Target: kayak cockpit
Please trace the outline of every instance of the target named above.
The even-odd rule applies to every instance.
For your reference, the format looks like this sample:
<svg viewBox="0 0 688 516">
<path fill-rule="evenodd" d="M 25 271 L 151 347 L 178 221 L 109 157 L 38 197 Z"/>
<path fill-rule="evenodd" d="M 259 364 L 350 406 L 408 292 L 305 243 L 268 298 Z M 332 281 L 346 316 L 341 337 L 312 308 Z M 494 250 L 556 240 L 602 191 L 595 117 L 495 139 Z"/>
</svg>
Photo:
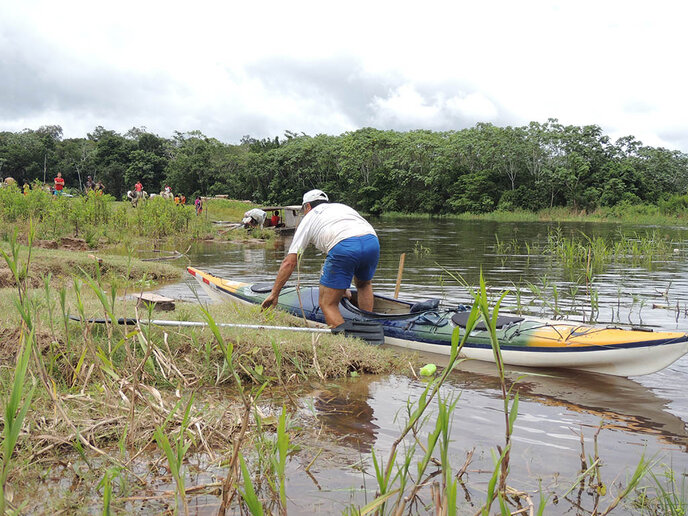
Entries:
<svg viewBox="0 0 688 516">
<path fill-rule="evenodd" d="M 380 295 L 374 295 L 374 303 L 372 312 L 361 310 L 358 306 L 358 291 L 351 289 L 351 297 L 342 299 L 342 304 L 349 310 L 353 309 L 360 312 L 386 316 L 418 314 L 439 309 L 440 299 L 431 299 L 424 301 L 415 303 L 396 299 Z"/>
</svg>

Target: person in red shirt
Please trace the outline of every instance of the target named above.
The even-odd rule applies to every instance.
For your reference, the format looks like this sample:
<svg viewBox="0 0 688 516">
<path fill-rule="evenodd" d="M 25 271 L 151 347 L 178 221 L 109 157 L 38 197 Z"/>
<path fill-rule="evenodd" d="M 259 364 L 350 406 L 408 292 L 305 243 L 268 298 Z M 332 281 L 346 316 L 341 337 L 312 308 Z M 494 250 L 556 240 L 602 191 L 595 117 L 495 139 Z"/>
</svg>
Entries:
<svg viewBox="0 0 688 516">
<path fill-rule="evenodd" d="M 280 220 L 279 211 L 275 210 L 277 211 L 274 211 L 272 216 L 271 219 L 271 226 L 274 227 L 280 227 L 284 224 L 280 224 Z"/>
<path fill-rule="evenodd" d="M 56 195 L 62 195 L 62 191 L 64 187 L 65 182 L 60 171 L 59 173 L 58 171 L 57 176 L 54 180 L 54 184 L 55 192 Z"/>
</svg>

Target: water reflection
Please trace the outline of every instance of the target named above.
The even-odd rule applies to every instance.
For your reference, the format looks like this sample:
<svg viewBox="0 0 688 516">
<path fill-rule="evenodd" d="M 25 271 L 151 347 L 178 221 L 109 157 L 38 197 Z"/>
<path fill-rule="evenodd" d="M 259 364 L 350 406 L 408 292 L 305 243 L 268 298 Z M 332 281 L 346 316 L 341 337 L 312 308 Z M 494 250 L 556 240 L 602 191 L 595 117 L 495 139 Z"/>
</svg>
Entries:
<svg viewBox="0 0 688 516">
<path fill-rule="evenodd" d="M 650 389 L 632 380 L 588 373 L 559 372 L 551 376 L 536 376 L 532 371 L 512 370 L 507 372 L 509 383 L 516 382 L 514 389 L 520 396 L 519 413 L 514 428 L 509 484 L 520 490 L 562 493 L 574 483 L 581 470 L 581 452 L 587 459 L 593 452 L 593 443 L 596 434 L 601 461 L 600 472 L 602 480 L 610 485 L 635 468 L 642 454 L 660 459 L 678 473 L 688 470 L 688 434 L 683 419 L 666 410 L 667 400 Z M 378 459 L 385 461 L 406 420 L 407 402 L 417 400 L 425 386 L 423 382 L 399 376 L 371 377 L 336 382 L 306 396 L 316 396 L 316 419 L 325 429 L 318 434 L 332 440 L 334 446 L 347 445 L 351 456 L 326 465 L 321 461 L 316 475 L 320 482 L 324 477 L 336 485 L 354 480 L 374 492 L 374 478 L 362 482 L 352 477 L 352 465 L 362 462 L 361 454 L 374 449 Z M 453 417 L 449 455 L 453 470 L 458 472 L 469 455 L 473 455 L 465 477 L 465 500 L 482 500 L 493 466 L 490 450 L 504 444 L 504 418 L 499 381 L 492 365 L 478 362 L 464 362 L 450 377 L 442 392 L 443 396 L 460 396 Z M 561 502 L 561 513 L 586 514 L 595 504 L 595 493 L 582 488 Z M 419 425 L 415 433 L 419 443 L 427 443 L 427 433 L 434 428 L 433 403 L 425 426 Z M 370 462 L 364 469 L 369 477 L 374 474 Z M 418 460 L 424 451 L 418 446 L 415 453 Z M 306 492 L 302 499 L 322 495 Z"/>
<path fill-rule="evenodd" d="M 507 383 L 522 398 L 545 406 L 557 408 L 561 413 L 580 413 L 605 421 L 608 428 L 638 434 L 653 436 L 668 444 L 675 445 L 688 452 L 688 431 L 683 420 L 667 410 L 670 400 L 660 396 L 652 390 L 631 379 L 581 371 L 548 371 L 520 368 L 506 370 Z M 491 390 L 499 397 L 499 380 L 494 365 L 475 361 L 466 361 L 449 377 L 449 383 L 457 389 Z"/>
<path fill-rule="evenodd" d="M 348 445 L 360 452 L 366 453 L 370 452 L 376 438 L 377 431 L 380 427 L 375 423 L 374 410 L 368 402 L 371 397 L 369 389 L 371 382 L 378 380 L 373 377 L 368 376 L 353 379 L 337 384 L 331 384 L 328 388 L 311 393 L 309 396 L 313 396 L 318 419 L 326 426 L 329 433 L 334 436 L 336 440 L 343 444 Z"/>
<path fill-rule="evenodd" d="M 570 440 L 579 441 L 572 433 L 561 434 L 559 427 L 580 419 L 576 415 L 582 415 L 588 426 L 604 421 L 606 429 L 655 438 L 684 452 L 688 452 L 688 430 L 684 421 L 666 409 L 670 401 L 658 395 L 650 389 L 630 379 L 577 371 L 560 371 L 546 372 L 521 368 L 506 371 L 507 385 L 520 395 L 522 406 L 518 426 L 528 434 L 538 433 L 555 439 L 537 441 L 543 445 L 570 449 Z M 390 436 L 402 425 L 399 411 L 405 408 L 407 399 L 416 399 L 424 387 L 424 383 L 400 377 L 366 377 L 330 384 L 327 389 L 317 390 L 307 396 L 314 396 L 318 419 L 338 441 L 362 452 L 368 452 L 376 443 L 379 434 Z M 493 364 L 474 361 L 468 361 L 461 364 L 448 378 L 444 391 L 460 392 L 463 400 L 481 400 L 478 405 L 489 410 L 474 413 L 467 419 L 459 401 L 462 426 L 475 427 L 468 431 L 474 432 L 484 425 L 499 425 L 503 423 L 499 405 L 501 398 L 500 381 Z M 557 445 L 554 441 L 565 441 Z M 524 434 L 522 440 L 529 440 Z"/>
</svg>

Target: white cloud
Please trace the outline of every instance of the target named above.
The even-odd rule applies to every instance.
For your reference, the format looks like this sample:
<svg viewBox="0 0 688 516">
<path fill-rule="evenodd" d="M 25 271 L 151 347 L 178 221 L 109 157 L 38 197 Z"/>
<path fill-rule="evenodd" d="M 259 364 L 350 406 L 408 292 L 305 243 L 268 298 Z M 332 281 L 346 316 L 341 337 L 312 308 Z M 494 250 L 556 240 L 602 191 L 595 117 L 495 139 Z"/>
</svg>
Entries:
<svg viewBox="0 0 688 516">
<path fill-rule="evenodd" d="M 459 94 L 446 98 L 445 94 L 441 92 L 426 96 L 422 95 L 413 84 L 405 84 L 392 90 L 384 97 L 375 96 L 370 104 L 373 111 L 372 119 L 374 123 L 386 127 L 392 126 L 411 129 L 416 128 L 449 129 L 473 124 L 480 121 L 491 122 L 495 120 L 499 114 L 495 105 L 480 93 Z M 427 86 L 423 89 L 434 89 Z"/>
<path fill-rule="evenodd" d="M 497 107 L 488 99 L 480 93 L 473 93 L 463 96 L 456 96 L 447 100 L 446 105 L 449 111 L 459 117 L 478 122 L 481 121 L 490 122 L 496 119 L 498 115 Z"/>
<path fill-rule="evenodd" d="M 376 97 L 372 99 L 373 117 L 375 122 L 384 126 L 395 125 L 422 127 L 435 124 L 441 109 L 436 105 L 428 104 L 424 98 L 416 91 L 413 85 L 407 84 L 397 88 L 385 98 Z"/>
<path fill-rule="evenodd" d="M 122 131 L 139 124 L 162 135 L 196 128 L 226 141 L 237 141 L 244 134 L 270 138 L 286 130 L 337 133 L 368 125 L 396 129 L 459 129 L 479 121 L 516 125 L 554 117 L 571 124 L 598 124 L 612 136 L 633 134 L 648 144 L 688 149 L 688 104 L 684 99 L 684 26 L 688 5 L 664 0 L 652 3 L 619 0 L 566 2 L 555 0 L 477 2 L 430 0 L 423 3 L 353 0 L 345 4 L 311 1 L 284 2 L 154 1 L 126 0 L 113 4 L 76 0 L 68 2 L 0 0 L 0 125 L 0 131 L 47 124 L 61 124 L 67 136 L 82 136 L 97 124 Z"/>
</svg>

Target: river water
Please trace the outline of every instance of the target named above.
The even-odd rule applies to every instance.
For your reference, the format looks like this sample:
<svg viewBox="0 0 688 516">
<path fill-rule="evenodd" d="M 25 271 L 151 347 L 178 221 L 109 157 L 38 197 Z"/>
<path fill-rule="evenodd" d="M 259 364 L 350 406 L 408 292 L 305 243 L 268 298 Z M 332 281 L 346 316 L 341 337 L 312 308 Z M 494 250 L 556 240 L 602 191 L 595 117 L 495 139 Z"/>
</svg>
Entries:
<svg viewBox="0 0 688 516">
<path fill-rule="evenodd" d="M 591 285 L 597 297 L 599 323 L 642 325 L 688 332 L 688 227 L 664 228 L 598 223 L 540 223 L 405 219 L 373 221 L 381 241 L 381 260 L 373 284 L 378 293 L 393 294 L 401 253 L 406 253 L 400 297 L 415 300 L 438 297 L 447 305 L 470 303 L 470 295 L 449 273 L 464 278 L 470 286 L 477 286 L 481 269 L 494 300 L 508 288 L 503 310 L 552 317 L 554 305 L 568 318 L 582 321 L 590 317 L 590 301 L 583 270 L 570 269 L 543 252 L 549 233 L 558 227 L 564 235 L 602 236 L 610 241 L 641 236 L 654 231 L 671 244 L 671 253 L 657 261 L 610 263 L 595 272 Z M 679 484 L 688 468 L 688 357 L 684 357 L 665 370 L 642 377 L 622 378 L 578 372 L 508 370 L 508 375 L 520 397 L 519 415 L 515 425 L 509 484 L 532 495 L 537 505 L 539 487 L 558 496 L 545 514 L 584 514 L 597 502 L 593 490 L 574 490 L 561 499 L 580 472 L 581 433 L 585 444 L 585 453 L 591 456 L 596 432 L 602 467 L 600 474 L 610 494 L 599 503 L 603 509 L 625 482 L 642 455 L 657 461 L 658 472 L 666 465 L 676 471 Z M 375 491 L 373 475 L 369 451 L 385 458 L 399 431 L 407 401 L 419 397 L 424 383 L 404 376 L 357 378 L 317 387 L 303 395 L 304 408 L 301 417 L 327 429 L 325 442 L 303 450 L 290 464 L 288 490 L 294 512 L 337 512 L 349 505 L 369 502 Z M 460 496 L 465 512 L 475 511 L 482 502 L 492 466 L 491 450 L 504 441 L 504 419 L 497 376 L 491 364 L 465 363 L 451 377 L 443 393 L 460 397 L 454 414 L 451 455 L 455 472 L 464 462 L 469 451 L 475 449 L 467 475 L 467 488 Z M 199 243 L 189 251 L 190 264 L 222 277 L 251 282 L 273 280 L 291 240 L 287 236 L 267 245 Z M 302 283 L 317 282 L 323 257 L 311 247 L 305 254 L 300 271 Z M 175 298 L 194 299 L 195 281 L 189 276 L 178 284 L 165 286 L 158 292 Z M 328 449 L 331 460 L 317 459 L 306 475 L 305 468 L 322 448 Z M 517 244 L 504 253 L 497 241 Z M 428 360 L 441 364 L 441 358 L 428 356 Z M 628 506 L 617 513 L 632 512 Z"/>
</svg>

